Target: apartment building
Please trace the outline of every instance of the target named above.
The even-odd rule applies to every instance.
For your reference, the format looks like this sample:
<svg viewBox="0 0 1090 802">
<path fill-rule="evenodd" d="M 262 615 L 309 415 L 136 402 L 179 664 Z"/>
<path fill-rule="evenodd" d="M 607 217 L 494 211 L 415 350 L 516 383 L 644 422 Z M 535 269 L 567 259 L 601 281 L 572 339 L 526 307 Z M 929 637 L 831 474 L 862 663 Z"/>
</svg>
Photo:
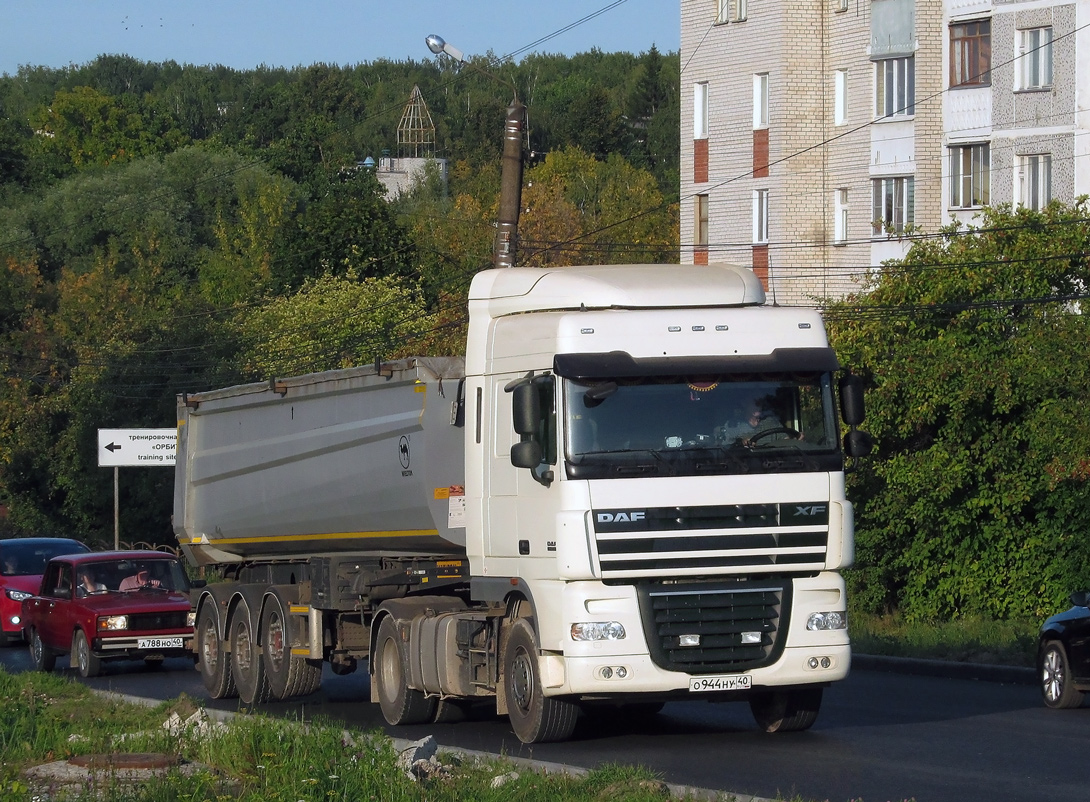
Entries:
<svg viewBox="0 0 1090 802">
<path fill-rule="evenodd" d="M 682 259 L 696 263 L 727 261 L 752 265 L 776 303 L 802 305 L 851 292 L 870 268 L 905 254 L 914 234 L 934 232 L 955 218 L 969 222 L 986 205 L 1009 203 L 1039 208 L 1053 198 L 1069 202 L 1090 190 L 1090 0 L 681 0 L 681 199 Z"/>
</svg>

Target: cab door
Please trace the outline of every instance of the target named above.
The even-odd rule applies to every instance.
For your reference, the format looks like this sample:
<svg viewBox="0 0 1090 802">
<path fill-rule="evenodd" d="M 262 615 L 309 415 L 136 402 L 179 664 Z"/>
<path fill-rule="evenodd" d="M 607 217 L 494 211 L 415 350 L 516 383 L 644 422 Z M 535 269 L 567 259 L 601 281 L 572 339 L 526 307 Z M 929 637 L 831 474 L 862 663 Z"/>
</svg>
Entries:
<svg viewBox="0 0 1090 802">
<path fill-rule="evenodd" d="M 66 651 L 70 648 L 72 635 L 71 610 L 74 587 L 74 579 L 72 565 L 54 562 L 49 564 L 43 582 L 41 598 L 37 600 L 41 607 L 35 614 L 35 618 L 40 636 L 44 644 L 53 650 Z"/>
</svg>

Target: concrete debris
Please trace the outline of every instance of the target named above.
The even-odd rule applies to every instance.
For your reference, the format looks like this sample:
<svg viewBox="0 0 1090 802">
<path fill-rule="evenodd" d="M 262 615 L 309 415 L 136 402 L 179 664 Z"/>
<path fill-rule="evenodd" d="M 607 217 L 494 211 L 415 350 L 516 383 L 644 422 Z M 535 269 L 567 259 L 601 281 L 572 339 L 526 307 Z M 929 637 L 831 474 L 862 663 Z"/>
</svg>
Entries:
<svg viewBox="0 0 1090 802">
<path fill-rule="evenodd" d="M 202 708 L 183 720 L 176 711 L 164 722 L 163 727 L 173 736 L 192 735 L 203 738 L 226 729 L 226 724 L 221 721 L 211 721 L 205 711 Z"/>
<path fill-rule="evenodd" d="M 445 779 L 452 776 L 451 769 L 443 765 L 437 760 L 438 743 L 433 736 L 428 736 L 420 740 L 412 743 L 400 752 L 397 762 L 398 767 L 406 772 L 407 777 L 415 781 L 438 779 Z"/>
<path fill-rule="evenodd" d="M 518 772 L 511 772 L 494 777 L 491 782 L 491 788 L 496 789 L 500 788 L 509 782 L 517 780 L 520 776 Z"/>
</svg>

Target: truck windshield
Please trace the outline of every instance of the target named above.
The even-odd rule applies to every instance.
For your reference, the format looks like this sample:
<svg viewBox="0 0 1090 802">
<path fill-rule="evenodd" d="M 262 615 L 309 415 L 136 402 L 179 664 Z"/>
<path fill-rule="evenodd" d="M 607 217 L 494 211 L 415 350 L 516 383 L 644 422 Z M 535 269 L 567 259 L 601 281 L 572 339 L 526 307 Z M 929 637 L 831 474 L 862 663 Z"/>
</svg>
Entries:
<svg viewBox="0 0 1090 802">
<path fill-rule="evenodd" d="M 840 470 L 842 462 L 830 373 L 738 375 L 663 376 L 593 380 L 565 380 L 566 458 L 568 478 L 601 478 L 634 475 L 696 475 Z"/>
</svg>

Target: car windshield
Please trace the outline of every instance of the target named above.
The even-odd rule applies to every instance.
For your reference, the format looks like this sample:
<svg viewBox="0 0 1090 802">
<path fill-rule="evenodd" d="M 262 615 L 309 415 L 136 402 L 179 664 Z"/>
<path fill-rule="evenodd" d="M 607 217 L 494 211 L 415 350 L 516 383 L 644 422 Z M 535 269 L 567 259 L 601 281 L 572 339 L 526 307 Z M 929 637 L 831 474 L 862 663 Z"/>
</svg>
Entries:
<svg viewBox="0 0 1090 802">
<path fill-rule="evenodd" d="M 569 478 L 584 478 L 632 475 L 680 475 L 833 470 L 842 461 L 830 373 L 696 376 L 664 376 L 594 380 L 566 380 L 566 452 Z"/>
<path fill-rule="evenodd" d="M 0 576 L 23 576 L 40 575 L 44 573 L 46 564 L 50 559 L 62 555 L 89 551 L 88 547 L 78 541 L 66 539 L 46 540 L 28 540 L 10 539 L 0 543 Z"/>
<path fill-rule="evenodd" d="M 116 592 L 175 591 L 188 592 L 190 586 L 182 564 L 178 560 L 159 559 L 125 558 L 82 563 L 76 567 L 76 581 L 77 595 L 82 596 L 95 593 Z"/>
</svg>

